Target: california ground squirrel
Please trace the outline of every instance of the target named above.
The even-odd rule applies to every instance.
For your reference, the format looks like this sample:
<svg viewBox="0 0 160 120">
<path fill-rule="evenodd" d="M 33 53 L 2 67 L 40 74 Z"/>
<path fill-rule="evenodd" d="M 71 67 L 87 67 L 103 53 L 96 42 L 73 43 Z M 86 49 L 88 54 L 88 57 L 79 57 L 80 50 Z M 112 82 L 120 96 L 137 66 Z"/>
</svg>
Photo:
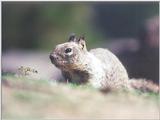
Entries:
<svg viewBox="0 0 160 120">
<path fill-rule="evenodd" d="M 78 84 L 86 83 L 90 83 L 92 86 L 101 90 L 110 90 L 120 88 L 130 88 L 131 86 L 126 69 L 124 67 L 117 57 L 107 49 L 99 48 L 93 49 L 89 51 L 87 49 L 84 36 L 77 38 L 73 33 L 69 38 L 68 42 L 61 44 L 57 45 L 55 49 L 51 52 L 50 57 L 51 61 L 54 65 L 60 69 L 66 81 Z"/>
</svg>

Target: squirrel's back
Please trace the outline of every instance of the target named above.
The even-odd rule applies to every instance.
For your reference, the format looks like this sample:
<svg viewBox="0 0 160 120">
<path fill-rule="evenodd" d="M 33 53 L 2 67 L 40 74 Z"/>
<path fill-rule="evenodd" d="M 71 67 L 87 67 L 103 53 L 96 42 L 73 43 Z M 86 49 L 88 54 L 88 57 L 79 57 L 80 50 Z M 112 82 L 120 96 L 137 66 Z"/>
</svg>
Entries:
<svg viewBox="0 0 160 120">
<path fill-rule="evenodd" d="M 119 87 L 117 88 L 124 86 L 124 87 L 128 86 L 128 75 L 126 70 L 118 58 L 112 53 L 108 50 L 103 48 L 98 48 L 90 50 L 90 54 L 91 52 L 95 57 L 99 59 L 103 65 L 102 65 L 104 70 L 106 73 L 106 79 L 105 83 L 106 85 L 109 84 L 110 86 Z"/>
</svg>

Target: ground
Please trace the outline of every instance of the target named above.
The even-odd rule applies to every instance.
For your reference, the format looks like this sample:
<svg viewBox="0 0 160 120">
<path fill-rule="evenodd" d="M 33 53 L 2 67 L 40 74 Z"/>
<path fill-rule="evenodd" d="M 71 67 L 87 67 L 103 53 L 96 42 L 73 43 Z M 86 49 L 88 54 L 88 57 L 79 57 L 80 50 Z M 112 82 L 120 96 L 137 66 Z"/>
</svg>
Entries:
<svg viewBox="0 0 160 120">
<path fill-rule="evenodd" d="M 98 91 L 90 86 L 85 85 L 79 86 L 72 84 L 61 84 L 51 83 L 47 80 L 40 80 L 32 79 L 24 77 L 19 77 L 12 75 L 3 75 L 2 78 L 2 117 L 5 119 L 13 119 L 20 120 L 25 119 L 29 120 L 36 119 L 54 119 L 63 118 L 67 119 L 74 118 L 92 118 L 125 119 L 159 119 L 159 102 L 158 95 L 149 93 L 127 92 L 125 91 L 113 92 L 105 94 Z"/>
</svg>

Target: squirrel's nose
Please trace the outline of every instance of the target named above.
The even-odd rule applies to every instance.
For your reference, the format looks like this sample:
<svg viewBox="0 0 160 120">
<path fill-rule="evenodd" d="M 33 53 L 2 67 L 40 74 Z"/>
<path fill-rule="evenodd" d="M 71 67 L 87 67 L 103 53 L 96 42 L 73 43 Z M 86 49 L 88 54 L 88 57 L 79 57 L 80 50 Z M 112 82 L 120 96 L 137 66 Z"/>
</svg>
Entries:
<svg viewBox="0 0 160 120">
<path fill-rule="evenodd" d="M 51 61 L 57 60 L 58 59 L 57 55 L 51 53 L 49 57 L 50 57 Z"/>
</svg>

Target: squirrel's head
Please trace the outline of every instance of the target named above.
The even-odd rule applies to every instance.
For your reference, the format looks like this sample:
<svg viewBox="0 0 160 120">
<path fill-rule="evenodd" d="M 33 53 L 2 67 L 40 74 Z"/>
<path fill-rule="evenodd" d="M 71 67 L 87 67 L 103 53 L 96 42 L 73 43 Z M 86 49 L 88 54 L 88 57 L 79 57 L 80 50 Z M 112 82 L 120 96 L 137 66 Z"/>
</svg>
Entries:
<svg viewBox="0 0 160 120">
<path fill-rule="evenodd" d="M 85 40 L 84 36 L 80 36 L 79 38 L 75 38 L 77 37 L 73 34 L 71 35 L 70 36 L 68 42 L 61 44 L 57 45 L 53 51 L 52 53 L 51 51 L 50 58 L 51 61 L 56 67 L 61 68 L 68 68 L 66 67 L 71 68 L 76 67 L 76 65 L 79 66 L 76 64 L 80 63 L 81 60 L 87 51 L 86 44 L 85 45 Z"/>
</svg>

